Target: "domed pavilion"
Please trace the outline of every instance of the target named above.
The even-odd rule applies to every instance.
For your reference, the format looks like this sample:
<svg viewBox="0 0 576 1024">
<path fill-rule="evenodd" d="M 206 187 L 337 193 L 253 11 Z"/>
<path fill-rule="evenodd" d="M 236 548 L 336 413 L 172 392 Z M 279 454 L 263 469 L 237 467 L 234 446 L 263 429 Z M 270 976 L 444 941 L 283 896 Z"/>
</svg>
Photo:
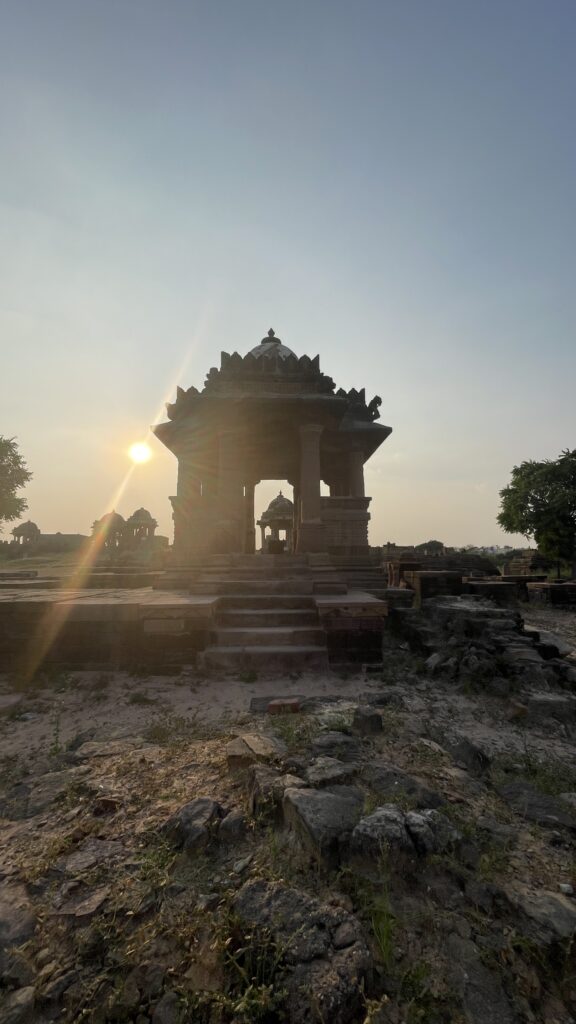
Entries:
<svg viewBox="0 0 576 1024">
<path fill-rule="evenodd" d="M 22 546 L 28 546 L 38 542 L 41 536 L 41 532 L 36 523 L 29 520 L 18 525 L 11 531 L 15 543 Z"/>
<path fill-rule="evenodd" d="M 261 553 L 277 553 L 292 552 L 292 544 L 294 521 L 294 504 L 280 492 L 277 497 L 273 499 L 257 523 L 261 531 Z M 285 535 L 282 539 L 280 535 L 283 532 Z M 269 530 L 269 535 L 265 532 Z"/>
<path fill-rule="evenodd" d="M 126 520 L 126 532 L 128 541 L 132 544 L 151 543 L 154 538 L 154 534 L 158 524 L 147 509 L 141 507 L 133 512 L 131 516 Z"/>
<path fill-rule="evenodd" d="M 319 357 L 297 356 L 270 330 L 258 345 L 246 354 L 221 352 L 220 368 L 211 368 L 202 390 L 178 388 L 175 402 L 167 405 L 167 422 L 154 427 L 155 436 L 178 458 L 177 494 L 170 499 L 173 507 L 175 560 L 182 565 L 210 553 L 253 553 L 255 549 L 254 488 L 261 480 L 287 480 L 293 489 L 292 547 L 293 551 L 361 555 L 368 550 L 369 499 L 364 491 L 364 464 L 391 433 L 391 428 L 378 423 L 381 400 L 377 396 L 367 403 L 364 391 L 336 389 L 333 380 L 321 372 Z M 329 487 L 329 496 L 321 496 L 321 481 Z"/>
</svg>

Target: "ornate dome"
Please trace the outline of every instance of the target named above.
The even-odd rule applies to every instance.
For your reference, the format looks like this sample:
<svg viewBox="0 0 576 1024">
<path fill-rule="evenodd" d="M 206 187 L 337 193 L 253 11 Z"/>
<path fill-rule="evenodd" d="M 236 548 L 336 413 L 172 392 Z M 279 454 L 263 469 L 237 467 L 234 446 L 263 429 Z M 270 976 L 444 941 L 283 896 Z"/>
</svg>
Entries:
<svg viewBox="0 0 576 1024">
<path fill-rule="evenodd" d="M 256 358 L 278 357 L 284 359 L 296 355 L 276 337 L 273 329 L 270 329 L 259 345 L 252 349 L 249 354 Z"/>
<path fill-rule="evenodd" d="M 294 507 L 292 502 L 280 492 L 279 495 L 271 501 L 267 509 L 262 516 L 262 520 L 266 521 L 274 519 L 291 519 L 293 515 Z"/>
<path fill-rule="evenodd" d="M 133 512 L 127 521 L 132 524 L 137 523 L 143 523 L 147 524 L 155 522 L 150 512 L 142 507 Z"/>
<path fill-rule="evenodd" d="M 98 520 L 93 523 L 92 531 L 102 531 L 108 533 L 118 530 L 121 530 L 125 525 L 125 521 L 123 517 L 113 509 L 111 512 L 106 513 Z"/>
<path fill-rule="evenodd" d="M 40 531 L 36 523 L 29 520 L 18 525 L 12 531 L 13 536 L 35 536 L 40 534 Z"/>
</svg>

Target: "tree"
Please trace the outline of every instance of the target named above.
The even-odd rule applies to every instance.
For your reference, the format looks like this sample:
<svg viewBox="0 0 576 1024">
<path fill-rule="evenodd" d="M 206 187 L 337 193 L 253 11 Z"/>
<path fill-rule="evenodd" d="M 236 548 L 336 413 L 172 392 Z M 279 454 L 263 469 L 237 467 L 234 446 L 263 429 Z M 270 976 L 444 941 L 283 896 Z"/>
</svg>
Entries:
<svg viewBox="0 0 576 1024">
<path fill-rule="evenodd" d="M 0 435 L 0 531 L 4 522 L 9 522 L 19 518 L 28 506 L 25 499 L 17 496 L 16 492 L 28 482 L 32 476 L 19 452 L 14 438 L 9 439 Z"/>
<path fill-rule="evenodd" d="M 557 460 L 527 461 L 513 468 L 511 484 L 500 492 L 501 510 L 497 518 L 499 524 L 508 533 L 519 533 L 534 540 L 542 554 L 552 559 L 573 562 L 573 576 L 576 576 L 576 449 L 563 451 Z"/>
<path fill-rule="evenodd" d="M 415 551 L 422 551 L 428 554 L 442 554 L 444 551 L 444 543 L 433 539 L 415 546 Z"/>
</svg>

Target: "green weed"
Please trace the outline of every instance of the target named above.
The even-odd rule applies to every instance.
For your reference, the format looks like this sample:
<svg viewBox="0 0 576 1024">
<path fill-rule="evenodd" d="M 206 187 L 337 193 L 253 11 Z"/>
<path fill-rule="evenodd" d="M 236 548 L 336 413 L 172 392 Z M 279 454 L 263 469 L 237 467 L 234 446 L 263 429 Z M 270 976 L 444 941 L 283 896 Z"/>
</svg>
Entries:
<svg viewBox="0 0 576 1024">
<path fill-rule="evenodd" d="M 138 872 L 140 879 L 152 889 L 157 890 L 166 886 L 171 878 L 170 872 L 175 859 L 174 849 L 167 841 L 155 835 L 148 844 L 142 848 Z"/>
<path fill-rule="evenodd" d="M 282 740 L 289 751 L 293 752 L 308 746 L 320 730 L 320 725 L 316 717 L 304 714 L 289 714 L 275 716 L 273 720 L 273 728 L 276 736 Z"/>
<path fill-rule="evenodd" d="M 374 898 L 370 916 L 370 922 L 379 957 L 385 969 L 389 971 L 392 966 L 394 957 L 394 937 L 396 926 L 396 919 L 391 910 L 387 887 Z"/>
<path fill-rule="evenodd" d="M 527 780 L 538 790 L 542 793 L 554 796 L 564 792 L 576 789 L 576 770 L 569 765 L 557 759 L 552 758 L 544 762 L 535 757 L 526 747 L 522 754 L 516 756 L 504 755 L 494 759 L 490 773 L 492 782 L 498 785 L 513 778 Z"/>
<path fill-rule="evenodd" d="M 54 714 L 52 721 L 52 739 L 49 751 L 50 756 L 55 757 L 61 754 L 63 749 L 60 740 L 60 712 L 56 711 Z"/>
</svg>

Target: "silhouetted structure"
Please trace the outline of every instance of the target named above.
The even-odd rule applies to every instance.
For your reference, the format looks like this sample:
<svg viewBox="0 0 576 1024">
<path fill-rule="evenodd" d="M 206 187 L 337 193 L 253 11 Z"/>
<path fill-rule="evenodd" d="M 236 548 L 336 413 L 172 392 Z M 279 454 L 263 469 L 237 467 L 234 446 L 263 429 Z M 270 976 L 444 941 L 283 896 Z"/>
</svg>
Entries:
<svg viewBox="0 0 576 1024">
<path fill-rule="evenodd" d="M 202 391 L 178 388 L 176 402 L 167 406 L 168 421 L 153 428 L 157 436 L 178 458 L 178 493 L 172 497 L 175 553 L 179 562 L 207 553 L 251 553 L 255 551 L 254 488 L 263 479 L 288 480 L 294 489 L 293 548 L 298 552 L 366 553 L 368 546 L 369 499 L 364 491 L 364 464 L 391 432 L 391 428 L 376 423 L 381 400 L 377 397 L 367 404 L 364 390 L 336 391 L 334 382 L 320 371 L 319 358 L 298 357 L 270 331 L 248 355 L 221 353 L 220 369 L 211 368 Z M 321 480 L 329 484 L 330 497 L 320 496 Z"/>
<path fill-rule="evenodd" d="M 294 504 L 280 492 L 277 497 L 273 499 L 257 523 L 261 531 L 261 549 L 263 553 L 275 553 L 292 552 L 293 548 L 294 522 Z M 283 538 L 279 536 L 282 533 L 286 534 Z M 267 536 L 266 530 L 270 531 Z"/>
<path fill-rule="evenodd" d="M 24 548 L 34 544 L 37 544 L 41 536 L 41 532 L 37 525 L 29 520 L 20 524 L 12 530 L 12 534 L 15 543 Z"/>
<path fill-rule="evenodd" d="M 167 545 L 166 538 L 154 536 L 158 524 L 147 509 L 139 508 L 126 520 L 114 510 L 106 514 L 100 519 L 94 522 L 92 529 L 92 535 L 101 539 L 102 545 L 107 552 L 126 552 Z"/>
</svg>

